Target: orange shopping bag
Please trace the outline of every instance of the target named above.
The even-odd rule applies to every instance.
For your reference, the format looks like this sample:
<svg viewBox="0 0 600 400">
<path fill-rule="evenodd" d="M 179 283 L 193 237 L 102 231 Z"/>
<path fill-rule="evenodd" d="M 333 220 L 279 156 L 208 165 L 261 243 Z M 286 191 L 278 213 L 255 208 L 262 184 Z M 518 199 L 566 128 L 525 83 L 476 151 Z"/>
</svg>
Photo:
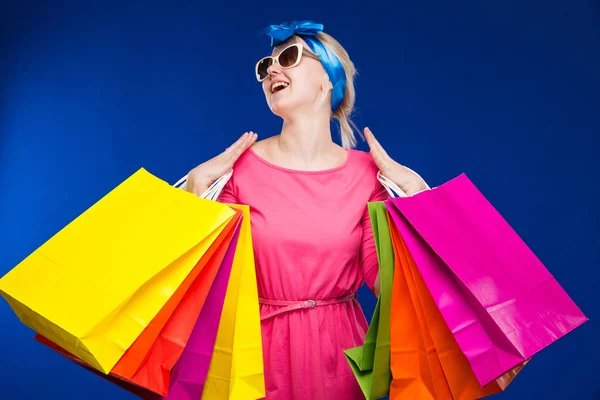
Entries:
<svg viewBox="0 0 600 400">
<path fill-rule="evenodd" d="M 467 359 L 460 349 L 452 333 L 445 322 L 416 266 L 414 261 L 405 243 L 394 224 L 390 221 L 390 230 L 395 249 L 400 253 L 400 258 L 411 297 L 417 313 L 421 330 L 426 346 L 430 367 L 433 372 L 435 395 L 435 399 L 444 399 L 469 400 L 481 398 L 502 392 L 522 369 L 526 363 L 521 364 L 494 381 L 482 388 L 479 383 Z"/>
<path fill-rule="evenodd" d="M 435 384 L 434 379 L 439 379 L 439 375 L 435 377 L 429 363 L 425 340 L 421 332 L 419 317 L 415 308 L 404 270 L 408 263 L 406 256 L 398 240 L 398 233 L 393 223 L 390 223 L 390 232 L 394 249 L 395 265 L 392 298 L 392 314 L 390 322 L 390 366 L 392 373 L 392 381 L 390 387 L 390 400 L 403 399 L 437 399 L 435 395 Z"/>
<path fill-rule="evenodd" d="M 433 341 L 426 322 L 424 312 L 410 268 L 410 255 L 406 249 L 397 229 L 388 214 L 391 226 L 390 230 L 395 250 L 399 255 L 401 267 L 401 272 L 405 280 L 415 313 L 417 317 L 419 328 L 415 331 L 421 336 L 425 350 L 426 356 L 433 382 L 433 387 L 434 399 L 439 400 L 448 399 L 452 400 L 452 396 L 447 382 L 445 378 L 444 372 Z M 428 393 L 428 398 L 432 393 Z"/>
</svg>

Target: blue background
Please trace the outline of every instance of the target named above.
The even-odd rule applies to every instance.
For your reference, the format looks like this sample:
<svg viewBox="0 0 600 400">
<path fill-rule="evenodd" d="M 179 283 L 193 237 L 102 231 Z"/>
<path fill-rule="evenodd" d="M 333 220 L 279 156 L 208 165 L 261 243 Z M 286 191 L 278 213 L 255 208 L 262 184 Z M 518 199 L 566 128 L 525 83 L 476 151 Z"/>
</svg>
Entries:
<svg viewBox="0 0 600 400">
<path fill-rule="evenodd" d="M 206 2 L 104 1 L 20 2 L 4 3 L 0 14 L 0 272 L 4 274 L 74 218 L 141 166 L 173 184 L 192 167 L 222 151 L 244 131 L 253 130 L 264 138 L 278 132 L 281 121 L 270 113 L 252 71 L 256 60 L 269 52 L 268 38 L 255 36 L 259 27 L 292 19 L 314 19 L 347 48 L 358 68 L 356 122 L 361 128 L 368 124 L 393 158 L 417 170 L 433 187 L 465 172 L 517 231 L 592 320 L 538 355 L 500 398 L 521 399 L 600 399 L 597 308 L 599 193 L 598 143 L 600 99 L 600 12 L 596 1 L 466 1 L 461 3 L 356 1 L 338 2 Z M 22 325 L 5 302 L 0 303 L 1 332 L 0 397 L 5 398 L 120 399 L 133 397 L 77 366 L 32 340 L 32 331 Z M 363 290 L 360 299 L 369 318 L 374 306 L 374 297 Z"/>
</svg>

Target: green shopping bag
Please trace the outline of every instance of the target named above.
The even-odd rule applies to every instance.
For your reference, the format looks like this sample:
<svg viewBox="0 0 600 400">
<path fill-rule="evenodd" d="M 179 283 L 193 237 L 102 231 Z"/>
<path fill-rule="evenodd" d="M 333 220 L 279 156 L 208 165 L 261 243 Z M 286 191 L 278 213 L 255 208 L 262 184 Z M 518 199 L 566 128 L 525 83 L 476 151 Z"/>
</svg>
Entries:
<svg viewBox="0 0 600 400">
<path fill-rule="evenodd" d="M 378 257 L 380 278 L 380 295 L 366 336 L 364 345 L 343 351 L 367 400 L 377 399 L 388 395 L 391 381 L 390 358 L 390 321 L 393 277 L 394 271 L 394 256 L 388 221 L 387 210 L 384 202 L 370 202 L 368 208 Z"/>
</svg>

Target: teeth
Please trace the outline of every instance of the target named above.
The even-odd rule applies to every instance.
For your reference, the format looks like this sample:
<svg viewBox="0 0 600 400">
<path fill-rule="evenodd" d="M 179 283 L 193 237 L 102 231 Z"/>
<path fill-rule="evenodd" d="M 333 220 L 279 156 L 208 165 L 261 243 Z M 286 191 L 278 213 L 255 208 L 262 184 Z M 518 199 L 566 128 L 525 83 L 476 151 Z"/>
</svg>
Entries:
<svg viewBox="0 0 600 400">
<path fill-rule="evenodd" d="M 272 85 L 272 92 L 275 92 L 276 89 L 280 87 L 282 87 L 284 88 L 288 86 L 288 83 L 284 82 L 277 82 Z"/>
</svg>

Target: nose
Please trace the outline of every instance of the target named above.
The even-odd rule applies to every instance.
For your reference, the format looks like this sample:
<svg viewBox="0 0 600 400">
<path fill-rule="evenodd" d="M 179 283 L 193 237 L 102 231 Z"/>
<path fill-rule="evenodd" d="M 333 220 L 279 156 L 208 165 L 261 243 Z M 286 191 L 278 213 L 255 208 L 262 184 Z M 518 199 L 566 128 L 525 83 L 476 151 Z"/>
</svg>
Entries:
<svg viewBox="0 0 600 400">
<path fill-rule="evenodd" d="M 277 75 L 281 73 L 281 66 L 276 62 L 274 62 L 268 67 L 267 71 L 268 75 L 272 77 L 272 76 Z"/>
</svg>

